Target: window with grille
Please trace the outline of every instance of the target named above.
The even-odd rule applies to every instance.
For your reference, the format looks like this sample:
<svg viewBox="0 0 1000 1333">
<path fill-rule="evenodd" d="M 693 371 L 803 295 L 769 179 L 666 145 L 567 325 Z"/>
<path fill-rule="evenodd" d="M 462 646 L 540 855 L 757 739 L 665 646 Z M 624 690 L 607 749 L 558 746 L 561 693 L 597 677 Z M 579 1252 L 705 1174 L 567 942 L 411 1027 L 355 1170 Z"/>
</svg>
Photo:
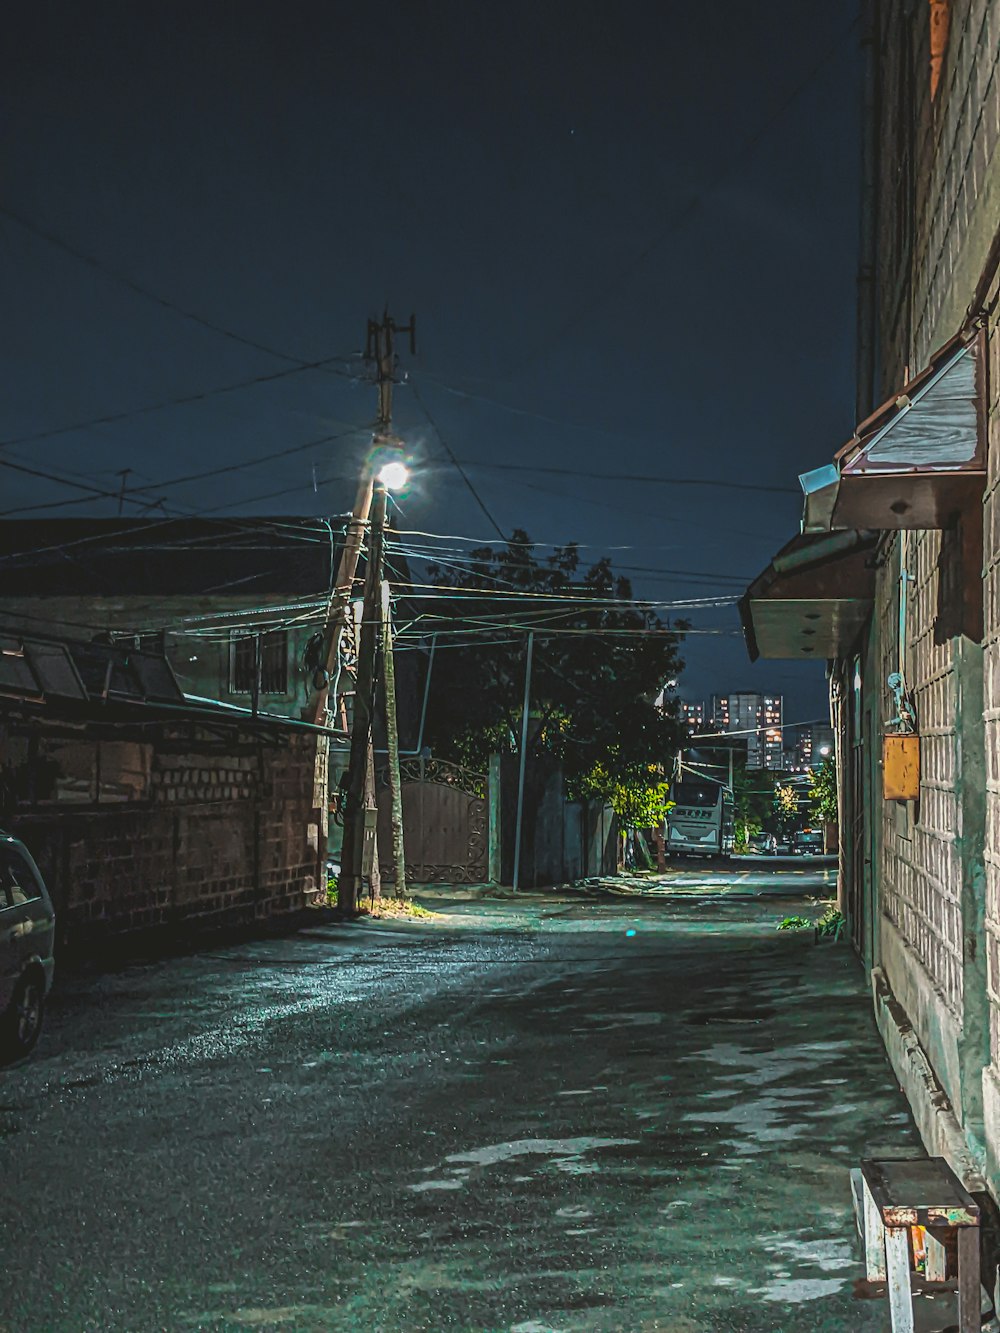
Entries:
<svg viewBox="0 0 1000 1333">
<path fill-rule="evenodd" d="M 230 646 L 230 692 L 237 694 L 254 694 L 259 650 L 260 664 L 260 684 L 259 689 L 261 694 L 282 695 L 288 692 L 288 636 L 286 630 L 276 630 L 257 635 L 234 638 Z"/>
</svg>

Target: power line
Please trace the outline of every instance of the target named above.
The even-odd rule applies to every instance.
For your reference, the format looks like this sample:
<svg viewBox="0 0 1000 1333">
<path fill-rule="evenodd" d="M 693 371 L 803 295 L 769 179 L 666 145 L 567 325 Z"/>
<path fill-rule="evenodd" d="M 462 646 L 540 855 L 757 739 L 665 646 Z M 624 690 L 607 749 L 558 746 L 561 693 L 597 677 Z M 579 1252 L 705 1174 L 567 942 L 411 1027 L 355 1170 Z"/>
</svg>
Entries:
<svg viewBox="0 0 1000 1333">
<path fill-rule="evenodd" d="M 725 480 L 717 478 L 682 478 L 661 475 L 624 473 L 620 471 L 604 471 L 575 468 L 512 463 L 484 463 L 471 460 L 463 460 L 464 466 L 482 470 L 524 472 L 542 475 L 553 475 L 649 484 L 659 484 L 674 487 L 705 487 L 777 494 L 800 495 L 801 491 L 795 488 Z"/>
<path fill-rule="evenodd" d="M 150 493 L 156 493 L 182 484 L 231 473 L 306 451 L 364 432 L 364 427 L 353 428 L 239 462 L 191 474 L 187 474 L 123 491 L 111 491 L 70 480 L 51 472 L 32 468 L 0 458 L 0 466 L 23 472 L 88 492 L 81 499 L 26 506 L 0 512 L 0 518 L 42 510 L 61 508 L 80 503 L 86 503 L 95 496 L 116 499 L 123 498 L 147 508 L 151 505 Z M 346 476 L 337 476 L 316 482 L 317 486 L 350 479 Z M 293 490 L 309 489 L 307 485 L 271 494 L 289 493 Z M 236 504 L 253 502 L 240 499 Z M 184 514 L 183 508 L 177 513 Z"/>
<path fill-rule="evenodd" d="M 0 206 L 0 214 L 12 221 L 31 234 L 147 300 L 223 337 L 291 364 L 301 369 L 310 367 L 310 363 L 267 344 L 240 334 L 159 294 L 58 235 L 6 206 Z"/>
<path fill-rule="evenodd" d="M 40 430 L 0 440 L 0 449 L 24 443 L 30 443 L 120 422 L 179 406 L 187 405 L 262 384 L 284 379 L 318 369 L 332 370 L 334 362 L 341 358 L 331 357 L 297 365 L 278 371 L 255 376 L 239 381 L 165 399 L 157 403 L 105 414 L 62 426 Z"/>
<path fill-rule="evenodd" d="M 479 494 L 462 465 L 445 439 L 436 421 L 424 402 L 417 385 L 412 383 L 414 397 L 451 461 L 459 473 L 478 506 L 501 540 L 506 540 L 505 534 Z"/>
</svg>

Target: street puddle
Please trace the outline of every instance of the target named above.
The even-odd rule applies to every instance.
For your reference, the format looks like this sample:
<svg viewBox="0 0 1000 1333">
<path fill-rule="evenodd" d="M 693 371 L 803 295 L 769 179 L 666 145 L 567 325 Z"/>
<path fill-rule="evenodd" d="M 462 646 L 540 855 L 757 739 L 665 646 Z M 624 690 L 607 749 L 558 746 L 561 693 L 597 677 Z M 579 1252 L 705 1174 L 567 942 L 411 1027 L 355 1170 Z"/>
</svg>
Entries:
<svg viewBox="0 0 1000 1333">
<path fill-rule="evenodd" d="M 445 1160 L 450 1163 L 469 1163 L 480 1166 L 488 1166 L 529 1155 L 546 1155 L 566 1158 L 577 1157 L 584 1153 L 604 1148 L 635 1145 L 639 1143 L 639 1139 L 629 1138 L 584 1137 L 555 1139 L 525 1139 L 483 1147 L 469 1152 L 449 1155 Z"/>
<path fill-rule="evenodd" d="M 457 1190 L 466 1184 L 472 1167 L 487 1167 L 531 1156 L 553 1157 L 555 1169 L 567 1174 L 584 1175 L 597 1173 L 600 1169 L 597 1164 L 583 1159 L 583 1154 L 605 1148 L 636 1146 L 642 1141 L 632 1138 L 605 1138 L 584 1136 L 564 1139 L 525 1139 L 487 1146 L 464 1153 L 452 1154 L 446 1157 L 444 1166 L 436 1168 L 422 1168 L 423 1171 L 448 1171 L 448 1176 L 438 1176 L 407 1186 L 411 1192 L 423 1192 Z M 530 1182 L 531 1176 L 514 1176 L 515 1181 Z M 565 1214 L 569 1216 L 581 1216 L 585 1214 Z"/>
<path fill-rule="evenodd" d="M 775 1235 L 762 1237 L 761 1244 L 765 1252 L 793 1262 L 797 1265 L 816 1268 L 825 1273 L 832 1273 L 855 1270 L 857 1266 L 853 1245 L 850 1241 L 835 1238 L 813 1239 L 779 1233 Z"/>
<path fill-rule="evenodd" d="M 765 1286 L 750 1289 L 750 1293 L 771 1302 L 797 1304 L 821 1299 L 842 1290 L 847 1283 L 846 1279 L 824 1279 L 776 1278 Z"/>
</svg>

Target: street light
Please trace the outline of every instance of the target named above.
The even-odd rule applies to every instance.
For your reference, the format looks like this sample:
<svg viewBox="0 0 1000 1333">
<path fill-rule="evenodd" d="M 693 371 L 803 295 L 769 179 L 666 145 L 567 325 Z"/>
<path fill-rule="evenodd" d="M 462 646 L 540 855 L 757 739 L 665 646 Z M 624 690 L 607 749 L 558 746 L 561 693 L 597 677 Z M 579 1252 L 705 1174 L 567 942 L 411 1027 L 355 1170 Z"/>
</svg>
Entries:
<svg viewBox="0 0 1000 1333">
<path fill-rule="evenodd" d="M 392 461 L 385 464 L 378 473 L 377 478 L 380 484 L 390 491 L 396 491 L 402 489 L 406 484 L 409 478 L 409 471 L 405 464 L 399 461 Z"/>
</svg>

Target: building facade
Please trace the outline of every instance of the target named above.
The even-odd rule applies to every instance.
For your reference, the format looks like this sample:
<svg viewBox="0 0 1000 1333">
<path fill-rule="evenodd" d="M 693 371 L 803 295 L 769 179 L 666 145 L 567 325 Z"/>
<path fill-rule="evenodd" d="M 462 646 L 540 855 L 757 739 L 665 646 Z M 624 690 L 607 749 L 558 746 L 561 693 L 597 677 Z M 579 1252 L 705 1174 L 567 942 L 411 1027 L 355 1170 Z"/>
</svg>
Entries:
<svg viewBox="0 0 1000 1333">
<path fill-rule="evenodd" d="M 140 933 L 186 940 L 207 929 L 252 926 L 301 910 L 325 891 L 320 834 L 322 812 L 313 799 L 316 756 L 325 736 L 307 723 L 261 716 L 253 720 L 219 705 L 190 704 L 162 656 L 94 642 L 0 635 L 0 826 L 24 839 L 43 872 L 56 908 L 59 949 L 77 953 L 100 952 Z"/>
<path fill-rule="evenodd" d="M 782 771 L 784 766 L 783 723 L 783 696 L 750 692 L 734 692 L 729 694 L 711 696 L 711 730 L 744 737 L 747 744 L 747 768 Z"/>
<path fill-rule="evenodd" d="M 1000 151 L 1000 0 L 882 0 L 865 8 L 867 50 L 858 359 L 860 425 L 831 463 L 803 476 L 804 526 L 749 589 L 741 607 L 751 656 L 829 659 L 841 803 L 840 894 L 855 947 L 871 977 L 876 1019 L 929 1152 L 945 1155 L 970 1187 L 1000 1196 L 1000 403 Z"/>
<path fill-rule="evenodd" d="M 705 731 L 706 711 L 705 702 L 691 702 L 679 701 L 679 718 L 690 736 L 695 736 Z"/>
</svg>

